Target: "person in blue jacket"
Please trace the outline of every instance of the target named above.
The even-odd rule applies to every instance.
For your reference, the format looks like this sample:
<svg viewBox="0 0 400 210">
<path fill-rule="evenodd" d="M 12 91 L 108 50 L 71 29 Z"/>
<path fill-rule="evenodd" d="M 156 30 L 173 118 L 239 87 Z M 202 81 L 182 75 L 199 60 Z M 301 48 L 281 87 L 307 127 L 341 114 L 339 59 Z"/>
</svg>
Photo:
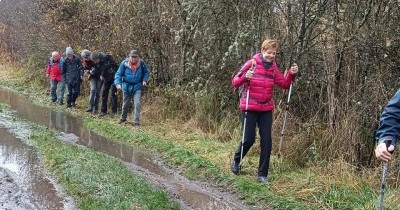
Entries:
<svg viewBox="0 0 400 210">
<path fill-rule="evenodd" d="M 114 83 L 116 87 L 119 91 L 122 90 L 123 94 L 123 99 L 122 112 L 119 123 L 123 123 L 127 121 L 127 115 L 129 104 L 133 98 L 134 104 L 134 109 L 133 118 L 135 127 L 139 127 L 140 123 L 141 98 L 142 90 L 143 86 L 146 86 L 149 79 L 149 71 L 146 64 L 139 56 L 138 50 L 135 49 L 130 51 L 128 58 L 121 62 L 118 70 L 115 75 Z"/>
<path fill-rule="evenodd" d="M 399 136 L 400 128 L 400 88 L 394 96 L 393 96 L 385 107 L 383 112 L 380 118 L 380 122 L 379 127 L 376 133 L 376 139 L 378 143 L 375 150 L 375 154 L 377 158 L 382 160 L 387 161 L 391 160 L 391 152 L 393 152 Z M 390 143 L 390 147 L 387 147 L 386 142 Z"/>
</svg>

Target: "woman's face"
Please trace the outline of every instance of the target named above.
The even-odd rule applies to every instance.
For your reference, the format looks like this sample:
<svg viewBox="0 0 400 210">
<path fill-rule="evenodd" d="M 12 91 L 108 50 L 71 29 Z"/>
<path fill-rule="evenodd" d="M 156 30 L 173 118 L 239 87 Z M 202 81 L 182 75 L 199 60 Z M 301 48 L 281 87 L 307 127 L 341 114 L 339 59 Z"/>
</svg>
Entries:
<svg viewBox="0 0 400 210">
<path fill-rule="evenodd" d="M 58 61 L 60 59 L 60 55 L 58 54 L 53 54 L 52 57 L 53 61 Z"/>
<path fill-rule="evenodd" d="M 276 51 L 278 50 L 274 49 L 270 49 L 272 48 L 268 49 L 264 51 L 262 51 L 262 55 L 267 62 L 273 62 L 276 56 Z"/>
<path fill-rule="evenodd" d="M 133 63 L 137 63 L 139 59 L 139 57 L 135 55 L 131 56 L 130 56 L 132 64 Z"/>
</svg>

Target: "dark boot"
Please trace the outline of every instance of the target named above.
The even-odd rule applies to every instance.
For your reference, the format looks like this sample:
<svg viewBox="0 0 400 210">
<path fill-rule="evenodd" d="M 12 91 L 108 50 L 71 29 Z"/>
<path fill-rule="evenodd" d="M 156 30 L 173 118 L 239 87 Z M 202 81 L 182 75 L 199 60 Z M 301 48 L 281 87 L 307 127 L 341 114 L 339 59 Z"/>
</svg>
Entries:
<svg viewBox="0 0 400 210">
<path fill-rule="evenodd" d="M 233 174 L 237 175 L 239 173 L 240 169 L 240 163 L 238 163 L 234 160 L 233 159 L 231 166 L 231 170 Z"/>
</svg>

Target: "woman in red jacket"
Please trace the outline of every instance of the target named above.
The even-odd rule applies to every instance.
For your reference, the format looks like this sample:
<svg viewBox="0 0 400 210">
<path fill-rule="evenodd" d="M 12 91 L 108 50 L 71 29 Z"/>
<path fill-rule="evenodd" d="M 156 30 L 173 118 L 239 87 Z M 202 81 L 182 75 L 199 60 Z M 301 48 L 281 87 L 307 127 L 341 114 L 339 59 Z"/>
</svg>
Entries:
<svg viewBox="0 0 400 210">
<path fill-rule="evenodd" d="M 64 92 L 65 88 L 61 72 L 63 61 L 59 52 L 55 51 L 54 51 L 48 63 L 46 73 L 46 77 L 50 78 L 51 94 L 51 98 L 52 102 L 57 102 L 61 105 L 63 105 Z M 58 95 L 57 93 L 57 89 L 59 85 L 60 91 Z"/>
<path fill-rule="evenodd" d="M 261 139 L 260 142 L 261 150 L 258 173 L 258 180 L 261 182 L 268 182 L 268 173 L 272 144 L 271 129 L 272 131 L 272 115 L 274 107 L 273 94 L 273 89 L 275 84 L 287 90 L 293 81 L 298 71 L 296 63 L 291 67 L 286 76 L 282 75 L 276 63 L 275 58 L 279 43 L 275 40 L 268 39 L 263 42 L 261 49 L 261 53 L 254 55 L 253 59 L 249 60 L 245 64 L 235 76 L 232 80 L 233 87 L 244 87 L 240 100 L 240 109 L 243 114 L 247 110 L 246 120 L 244 135 L 243 152 L 241 143 L 236 151 L 232 162 L 231 169 L 234 174 L 238 173 L 240 169 L 240 162 L 255 142 L 255 135 L 256 123 L 258 126 Z M 248 98 L 248 103 L 246 109 L 246 102 Z"/>
</svg>

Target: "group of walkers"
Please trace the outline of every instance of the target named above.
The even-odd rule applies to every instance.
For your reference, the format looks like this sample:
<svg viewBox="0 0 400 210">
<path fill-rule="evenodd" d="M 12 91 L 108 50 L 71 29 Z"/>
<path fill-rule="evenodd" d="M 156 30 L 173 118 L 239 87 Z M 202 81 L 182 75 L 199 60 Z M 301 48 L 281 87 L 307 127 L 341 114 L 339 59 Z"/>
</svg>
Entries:
<svg viewBox="0 0 400 210">
<path fill-rule="evenodd" d="M 81 90 L 81 86 L 85 76 L 87 76 L 90 86 L 90 91 L 87 112 L 104 116 L 108 113 L 108 100 L 111 96 L 111 111 L 113 115 L 117 114 L 118 98 L 118 93 L 122 91 L 123 95 L 123 100 L 121 116 L 119 123 L 127 122 L 128 108 L 133 99 L 134 107 L 133 122 L 136 127 L 140 126 L 141 93 L 142 87 L 147 85 L 149 78 L 149 71 L 145 62 L 140 57 L 137 49 L 131 50 L 127 58 L 122 61 L 120 65 L 115 62 L 111 55 L 101 52 L 92 52 L 88 50 L 82 50 L 79 56 L 75 54 L 72 47 L 67 47 L 65 51 L 65 55 L 63 58 L 58 51 L 53 52 L 47 66 L 46 74 L 50 81 L 50 89 L 51 101 L 64 106 L 64 98 L 65 88 L 67 91 L 66 96 L 66 108 L 70 109 L 76 106 L 76 101 L 80 94 Z M 99 107 L 100 101 L 101 94 L 101 108 Z"/>
<path fill-rule="evenodd" d="M 103 116 L 107 114 L 107 104 L 110 91 L 111 93 L 112 114 L 117 114 L 117 93 L 122 90 L 123 96 L 123 102 L 120 123 L 127 122 L 128 107 L 133 99 L 134 105 L 133 121 L 135 126 L 140 126 L 141 93 L 142 87 L 147 85 L 149 78 L 149 71 L 145 62 L 140 58 L 137 50 L 130 51 L 129 56 L 121 62 L 119 67 L 111 56 L 101 52 L 92 52 L 88 50 L 83 50 L 80 56 L 75 55 L 72 47 L 67 47 L 64 58 L 57 52 L 53 52 L 47 68 L 47 75 L 51 80 L 51 100 L 63 105 L 64 92 L 67 88 L 67 108 L 75 107 L 76 101 L 80 93 L 80 89 L 84 75 L 87 75 L 90 85 L 90 93 L 87 112 L 98 114 L 100 93 L 102 97 L 100 115 Z M 278 41 L 267 38 L 262 44 L 261 51 L 248 60 L 233 78 L 231 83 L 235 87 L 241 87 L 242 91 L 239 104 L 242 115 L 242 121 L 243 137 L 233 157 L 230 170 L 235 174 L 239 173 L 242 160 L 255 142 L 256 132 L 256 125 L 259 129 L 261 150 L 259 163 L 258 178 L 259 182 L 267 182 L 272 144 L 272 116 L 275 105 L 273 99 L 273 94 L 275 85 L 288 89 L 293 82 L 298 72 L 298 66 L 294 63 L 283 76 L 276 63 L 276 55 L 278 48 Z M 376 138 L 379 143 L 375 151 L 377 158 L 387 161 L 389 160 L 400 131 L 400 90 L 387 105 L 381 119 Z M 59 86 L 59 94 L 55 93 Z"/>
</svg>

